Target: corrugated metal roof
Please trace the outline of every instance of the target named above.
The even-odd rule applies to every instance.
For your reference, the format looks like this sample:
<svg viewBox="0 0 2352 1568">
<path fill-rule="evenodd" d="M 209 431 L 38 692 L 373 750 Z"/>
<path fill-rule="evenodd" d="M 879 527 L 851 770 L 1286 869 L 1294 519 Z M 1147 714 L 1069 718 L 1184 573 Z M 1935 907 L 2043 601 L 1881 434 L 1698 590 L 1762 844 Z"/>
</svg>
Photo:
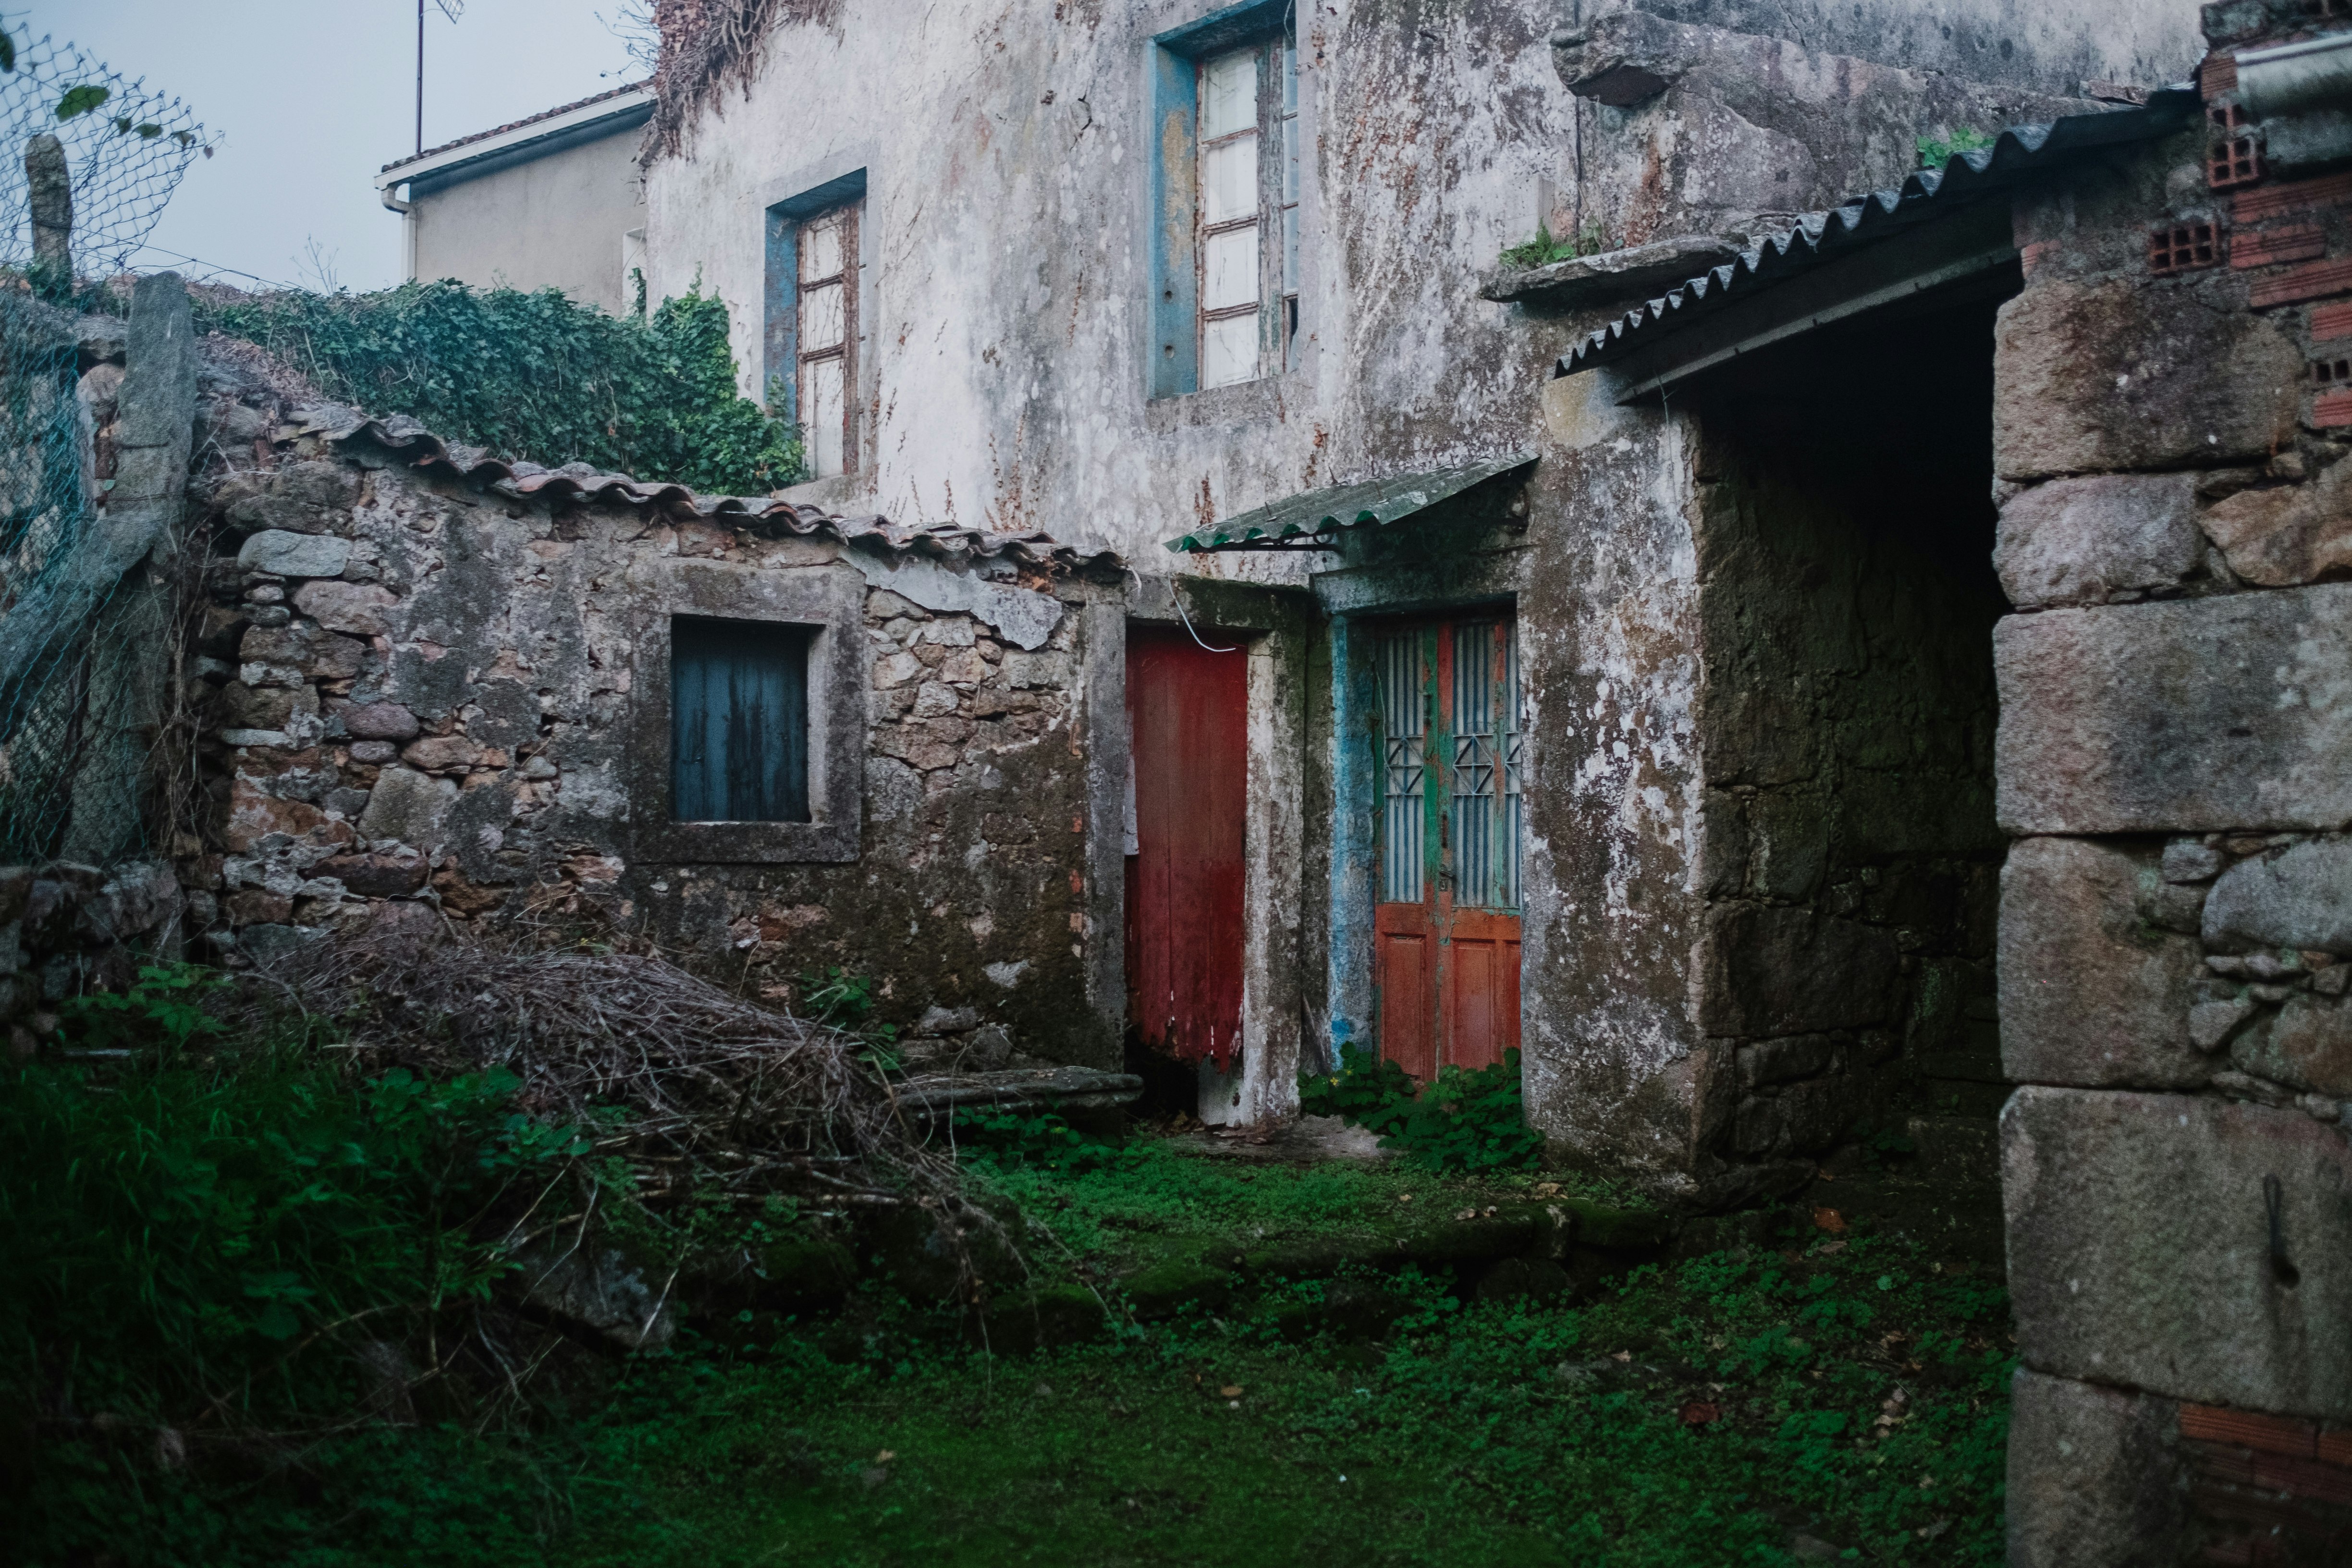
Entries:
<svg viewBox="0 0 2352 1568">
<path fill-rule="evenodd" d="M 1486 479 L 1534 464 L 1538 455 L 1525 451 L 1474 464 L 1323 489 L 1265 505 L 1166 542 L 1166 548 L 1178 553 L 1241 550 L 1336 548 L 1329 541 L 1343 529 L 1398 521 Z"/>
<path fill-rule="evenodd" d="M 646 483 L 576 463 L 554 468 L 491 458 L 484 448 L 449 445 L 408 416 L 373 418 L 341 405 L 321 404 L 299 408 L 292 416 L 296 433 L 320 437 L 336 445 L 368 443 L 429 472 L 479 483 L 494 492 L 515 498 L 542 498 L 558 504 L 618 502 L 679 521 L 716 520 L 723 523 L 754 523 L 801 534 L 878 544 L 895 554 L 919 556 L 961 564 L 1003 559 L 1049 571 L 1125 564 L 1118 553 L 1097 544 L 1065 542 L 1042 531 L 1001 531 L 947 525 L 902 525 L 878 515 L 844 516 L 772 497 L 717 497 L 698 495 L 677 484 Z"/>
<path fill-rule="evenodd" d="M 2066 117 L 2052 123 L 2009 127 L 1987 148 L 1955 155 L 1939 170 L 1918 170 L 1898 188 L 1860 195 L 1832 210 L 1804 215 L 1791 230 L 1775 236 L 1592 332 L 1557 363 L 1556 375 L 1572 374 L 1610 362 L 1804 270 L 1891 237 L 1976 197 L 1997 191 L 2088 151 L 2168 135 L 2201 113 L 2201 99 L 2189 88 L 2169 88 L 2154 92 L 2145 107 Z"/>
</svg>

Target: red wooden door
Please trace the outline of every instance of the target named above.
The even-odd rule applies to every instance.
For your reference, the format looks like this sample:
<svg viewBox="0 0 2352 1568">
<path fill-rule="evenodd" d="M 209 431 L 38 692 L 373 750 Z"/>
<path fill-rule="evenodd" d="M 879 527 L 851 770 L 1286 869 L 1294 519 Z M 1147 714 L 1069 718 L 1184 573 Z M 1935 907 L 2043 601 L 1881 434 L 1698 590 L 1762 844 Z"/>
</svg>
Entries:
<svg viewBox="0 0 2352 1568">
<path fill-rule="evenodd" d="M 1523 751 L 1515 629 L 1509 618 L 1488 618 L 1398 625 L 1376 637 L 1381 727 L 1379 889 L 1373 926 L 1382 1054 L 1425 1079 L 1446 1063 L 1472 1068 L 1496 1063 L 1519 1044 L 1521 777 Z"/>
<path fill-rule="evenodd" d="M 1136 852 L 1127 862 L 1126 942 L 1129 1018 L 1148 1047 L 1183 1060 L 1212 1058 L 1222 1070 L 1230 1066 L 1241 1026 L 1244 816 L 1246 803 L 1246 657 L 1239 651 L 1212 653 L 1186 636 L 1132 631 L 1128 647 L 1127 688 L 1135 799 Z"/>
</svg>

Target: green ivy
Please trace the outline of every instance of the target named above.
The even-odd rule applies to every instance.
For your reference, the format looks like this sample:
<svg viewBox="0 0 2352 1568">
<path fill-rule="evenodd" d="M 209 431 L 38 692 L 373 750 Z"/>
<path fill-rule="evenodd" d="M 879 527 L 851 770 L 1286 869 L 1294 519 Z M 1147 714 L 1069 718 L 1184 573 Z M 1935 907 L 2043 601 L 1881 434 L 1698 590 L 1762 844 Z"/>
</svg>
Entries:
<svg viewBox="0 0 2352 1568">
<path fill-rule="evenodd" d="M 1302 1111 L 1309 1115 L 1338 1116 L 1381 1135 L 1381 1146 L 1397 1150 L 1414 1162 L 1436 1170 L 1473 1172 L 1527 1167 L 1535 1163 L 1542 1152 L 1542 1138 L 1526 1124 L 1519 1052 L 1511 1049 L 1501 1063 L 1470 1072 L 1452 1065 L 1442 1067 L 1428 1086 L 1420 1086 L 1402 1068 L 1362 1047 L 1343 1046 L 1339 1074 L 1303 1076 L 1300 1084 Z"/>
<path fill-rule="evenodd" d="M 1920 136 L 1915 141 L 1920 168 L 1941 170 L 1956 155 L 1990 147 L 1997 139 L 1995 133 L 1971 128 L 1962 128 L 1940 137 Z"/>
<path fill-rule="evenodd" d="M 310 376 L 325 393 L 372 414 L 410 415 L 446 440 L 484 447 L 503 457 L 554 466 L 571 461 L 713 494 L 761 495 L 806 478 L 802 446 L 795 428 L 738 393 L 727 305 L 696 289 L 647 312 L 616 318 L 552 289 L 474 289 L 446 279 L 366 294 L 285 292 L 217 305 L 200 305 L 198 326 L 260 344 Z"/>
</svg>

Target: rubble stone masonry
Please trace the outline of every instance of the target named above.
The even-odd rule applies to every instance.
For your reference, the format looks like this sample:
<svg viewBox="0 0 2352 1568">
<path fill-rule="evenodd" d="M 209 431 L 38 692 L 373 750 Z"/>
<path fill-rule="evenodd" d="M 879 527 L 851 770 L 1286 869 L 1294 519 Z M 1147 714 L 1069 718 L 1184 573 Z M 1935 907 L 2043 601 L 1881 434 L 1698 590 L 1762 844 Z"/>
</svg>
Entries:
<svg viewBox="0 0 2352 1568">
<path fill-rule="evenodd" d="M 229 365 L 210 366 L 199 426 L 213 459 L 192 488 L 189 532 L 206 546 L 182 699 L 194 717 L 205 821 L 174 846 L 177 872 L 63 867 L 0 874 L 0 934 L 12 939 L 6 1013 L 18 1019 L 80 988 L 91 963 L 124 970 L 115 936 L 164 926 L 212 963 L 265 964 L 315 940 L 389 919 L 609 934 L 652 944 L 755 994 L 791 1001 L 803 976 L 839 966 L 871 984 L 876 1021 L 897 1023 L 915 1053 L 977 1053 L 976 1065 L 1000 1065 L 1014 1051 L 1081 1065 L 1113 1066 L 1118 1047 L 1117 880 L 1121 773 L 1088 764 L 1100 734 L 1123 754 L 1116 663 L 1123 655 L 1116 563 L 1029 535 L 901 528 L 775 502 L 717 500 L 572 468 L 553 472 L 453 451 L 405 421 L 378 424 L 337 407 L 290 408 Z M 680 614 L 810 626 L 813 825 L 679 824 L 667 820 L 668 626 Z"/>
</svg>

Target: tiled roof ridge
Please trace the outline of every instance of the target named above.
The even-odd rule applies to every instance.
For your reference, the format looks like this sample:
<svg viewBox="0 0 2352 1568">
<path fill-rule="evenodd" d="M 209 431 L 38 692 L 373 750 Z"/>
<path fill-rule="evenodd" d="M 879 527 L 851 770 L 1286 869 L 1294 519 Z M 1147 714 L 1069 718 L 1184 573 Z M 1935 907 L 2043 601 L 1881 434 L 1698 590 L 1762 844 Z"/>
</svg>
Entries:
<svg viewBox="0 0 2352 1568">
<path fill-rule="evenodd" d="M 383 173 L 587 107 L 593 104 L 652 87 L 652 79 L 646 78 L 543 110 L 517 121 L 478 132 L 386 163 L 378 172 Z"/>
<path fill-rule="evenodd" d="M 364 441 L 408 459 L 411 467 L 477 482 L 513 499 L 543 498 L 559 504 L 616 500 L 681 521 L 725 518 L 780 525 L 796 534 L 830 537 L 844 542 L 878 542 L 896 554 L 922 556 L 959 563 L 1004 558 L 1045 570 L 1071 571 L 1100 564 L 1124 566 L 1118 553 L 1098 544 L 1065 543 L 1044 531 L 991 531 L 950 524 L 904 525 L 877 514 L 842 516 L 814 506 L 770 497 L 703 497 L 677 483 L 648 483 L 576 462 L 551 468 L 526 461 L 498 460 L 484 448 L 446 443 L 407 415 L 376 418 L 341 405 L 322 402 L 294 409 L 292 419 L 297 434 L 321 437 L 338 447 Z"/>
</svg>

